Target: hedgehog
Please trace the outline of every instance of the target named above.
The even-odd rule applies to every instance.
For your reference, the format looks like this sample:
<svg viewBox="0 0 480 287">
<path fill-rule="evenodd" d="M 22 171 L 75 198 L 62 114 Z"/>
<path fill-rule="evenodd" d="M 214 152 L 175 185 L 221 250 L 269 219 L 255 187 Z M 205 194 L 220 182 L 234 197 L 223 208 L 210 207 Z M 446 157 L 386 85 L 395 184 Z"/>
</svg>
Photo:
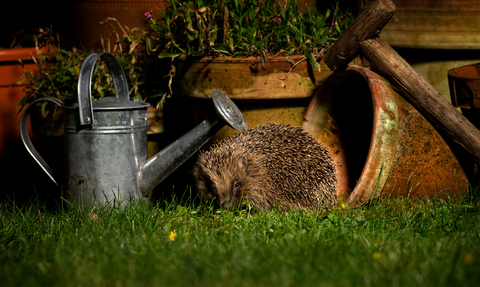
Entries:
<svg viewBox="0 0 480 287">
<path fill-rule="evenodd" d="M 325 147 L 301 128 L 283 124 L 269 123 L 234 135 L 226 139 L 215 142 L 209 150 L 200 152 L 193 169 L 193 175 L 196 187 L 204 203 L 213 200 L 218 207 L 230 210 L 241 208 L 243 203 L 250 202 L 250 206 L 257 210 L 270 210 L 277 208 L 288 210 L 295 208 L 302 209 L 309 209 L 321 207 L 334 207 L 337 202 L 337 195 L 336 191 L 337 181 L 334 164 L 331 155 Z"/>
</svg>

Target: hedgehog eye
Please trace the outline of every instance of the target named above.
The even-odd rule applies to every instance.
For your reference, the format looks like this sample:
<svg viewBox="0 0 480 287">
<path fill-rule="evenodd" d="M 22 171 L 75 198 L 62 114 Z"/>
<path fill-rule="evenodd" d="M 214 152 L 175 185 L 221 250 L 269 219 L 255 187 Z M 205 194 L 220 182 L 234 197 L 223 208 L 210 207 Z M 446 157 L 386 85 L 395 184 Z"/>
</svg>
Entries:
<svg viewBox="0 0 480 287">
<path fill-rule="evenodd" d="M 211 184 L 210 188 L 212 192 L 215 192 L 216 190 L 216 188 L 214 184 Z"/>
<path fill-rule="evenodd" d="M 234 184 L 234 188 L 238 189 L 240 186 L 240 182 L 239 181 L 235 181 Z"/>
</svg>

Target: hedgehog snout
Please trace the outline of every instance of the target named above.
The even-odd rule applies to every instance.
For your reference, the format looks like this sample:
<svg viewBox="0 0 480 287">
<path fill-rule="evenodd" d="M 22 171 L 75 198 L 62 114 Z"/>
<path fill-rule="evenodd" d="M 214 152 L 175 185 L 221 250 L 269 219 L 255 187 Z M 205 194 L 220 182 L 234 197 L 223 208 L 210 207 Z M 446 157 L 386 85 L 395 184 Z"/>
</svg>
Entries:
<svg viewBox="0 0 480 287">
<path fill-rule="evenodd" d="M 237 207 L 240 201 L 242 194 L 243 184 L 238 180 L 231 180 L 233 181 L 224 182 L 224 186 L 217 186 L 215 197 L 221 207 L 226 209 L 233 210 Z"/>
</svg>

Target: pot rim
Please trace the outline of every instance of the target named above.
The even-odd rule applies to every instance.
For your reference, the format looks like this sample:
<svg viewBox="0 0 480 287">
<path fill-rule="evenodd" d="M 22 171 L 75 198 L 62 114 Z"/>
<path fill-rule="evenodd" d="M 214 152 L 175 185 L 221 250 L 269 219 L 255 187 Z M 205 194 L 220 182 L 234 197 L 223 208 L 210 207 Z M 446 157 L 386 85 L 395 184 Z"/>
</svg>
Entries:
<svg viewBox="0 0 480 287">
<path fill-rule="evenodd" d="M 260 56 L 255 56 L 237 57 L 221 55 L 222 56 L 199 56 L 181 55 L 176 57 L 174 61 L 184 62 L 190 60 L 202 63 L 210 62 L 223 63 L 231 63 L 236 62 L 241 63 L 260 62 Z M 281 62 L 286 61 L 285 56 L 281 55 L 275 56 L 267 56 L 267 62 Z M 295 61 L 295 62 L 304 58 L 307 59 L 303 54 L 296 54 L 292 55 L 286 55 L 291 59 Z"/>
<path fill-rule="evenodd" d="M 459 79 L 478 80 L 480 79 L 480 63 L 474 63 L 472 64 L 471 64 L 459 67 L 451 68 L 453 69 L 448 70 L 448 77 Z M 472 69 L 476 69 L 479 71 L 479 75 L 475 76 L 471 76 L 467 73 L 466 72 L 471 70 Z"/>
<path fill-rule="evenodd" d="M 0 49 L 0 62 L 18 62 L 19 59 L 23 61 L 32 60 L 32 56 L 36 57 L 41 55 L 41 53 L 46 53 L 50 50 L 50 46 L 44 46 L 40 47 L 14 48 L 4 49 Z M 38 50 L 40 54 L 37 55 L 32 53 Z"/>
</svg>

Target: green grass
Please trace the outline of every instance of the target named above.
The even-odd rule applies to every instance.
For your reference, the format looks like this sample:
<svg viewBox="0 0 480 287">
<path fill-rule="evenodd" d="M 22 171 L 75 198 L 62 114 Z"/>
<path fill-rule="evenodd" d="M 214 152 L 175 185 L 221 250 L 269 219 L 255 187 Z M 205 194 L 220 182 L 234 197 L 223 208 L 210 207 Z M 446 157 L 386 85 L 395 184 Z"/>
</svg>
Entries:
<svg viewBox="0 0 480 287">
<path fill-rule="evenodd" d="M 28 204 L 18 208 L 12 201 L 0 204 L 0 285 L 5 286 L 478 286 L 480 282 L 480 204 L 475 200 L 467 199 L 459 203 L 447 202 L 433 199 L 428 202 L 402 199 L 385 199 L 376 201 L 372 205 L 350 210 L 339 208 L 317 211 L 293 211 L 286 213 L 275 212 L 250 214 L 244 211 L 231 212 L 216 210 L 201 204 L 181 205 L 175 200 L 169 203 L 130 206 L 125 210 L 106 209 L 89 212 L 80 208 L 60 206 L 55 210 L 46 209 L 42 204 Z M 177 234 L 172 242 L 171 232 Z"/>
</svg>

